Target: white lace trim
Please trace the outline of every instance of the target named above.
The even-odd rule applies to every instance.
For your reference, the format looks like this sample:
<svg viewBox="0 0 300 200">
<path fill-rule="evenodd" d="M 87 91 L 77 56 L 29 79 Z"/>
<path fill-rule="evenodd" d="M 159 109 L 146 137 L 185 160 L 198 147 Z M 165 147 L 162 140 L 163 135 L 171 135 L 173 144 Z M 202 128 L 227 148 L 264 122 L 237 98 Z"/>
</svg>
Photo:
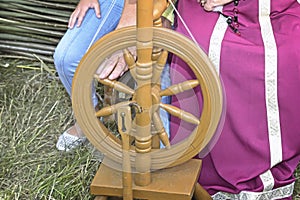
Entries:
<svg viewBox="0 0 300 200">
<path fill-rule="evenodd" d="M 277 48 L 273 32 L 269 15 L 270 11 L 270 0 L 261 0 L 259 7 L 259 19 L 261 27 L 261 32 L 264 43 L 265 49 L 265 83 L 267 116 L 268 128 L 269 139 L 270 145 L 270 159 L 271 157 L 270 169 L 278 163 L 282 161 L 282 151 L 281 136 L 279 114 L 278 102 L 277 93 Z M 227 27 L 226 19 L 225 19 L 221 14 L 215 26 L 212 34 L 210 40 L 209 53 L 209 57 L 215 66 L 218 73 L 220 72 L 220 61 L 221 47 L 222 43 Z M 274 186 L 274 178 L 270 170 L 269 170 L 264 173 L 260 175 L 262 181 L 264 186 L 264 191 L 271 191 Z"/>
<path fill-rule="evenodd" d="M 263 192 L 264 191 L 268 191 L 273 189 L 275 182 L 274 178 L 270 170 L 267 170 L 266 172 L 260 175 L 260 180 L 261 178 L 264 188 Z"/>
<path fill-rule="evenodd" d="M 212 196 L 213 200 L 276 200 L 292 196 L 294 187 L 294 182 L 290 184 L 282 187 L 271 190 L 270 191 L 256 192 L 242 191 L 238 194 L 234 194 L 222 192 L 219 192 Z"/>
<path fill-rule="evenodd" d="M 221 48 L 222 42 L 226 31 L 228 26 L 226 20 L 226 19 L 224 16 L 220 15 L 215 26 L 210 39 L 210 42 L 208 55 L 215 67 L 217 72 L 219 73 L 220 71 L 220 66 Z"/>
<path fill-rule="evenodd" d="M 278 103 L 277 88 L 277 48 L 275 39 L 269 14 L 270 14 L 271 4 L 271 0 L 259 0 L 259 20 L 261 28 L 261 32 L 264 44 L 265 54 L 265 87 L 266 103 L 268 123 L 268 128 L 270 148 L 270 154 L 271 159 L 270 168 L 271 168 L 282 161 L 282 146 L 279 113 Z"/>
</svg>

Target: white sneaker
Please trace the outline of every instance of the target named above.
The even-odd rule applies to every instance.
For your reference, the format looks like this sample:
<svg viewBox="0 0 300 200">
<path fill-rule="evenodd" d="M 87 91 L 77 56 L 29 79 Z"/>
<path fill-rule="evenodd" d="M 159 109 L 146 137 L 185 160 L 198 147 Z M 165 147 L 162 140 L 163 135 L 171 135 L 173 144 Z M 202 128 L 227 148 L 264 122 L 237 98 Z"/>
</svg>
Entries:
<svg viewBox="0 0 300 200">
<path fill-rule="evenodd" d="M 60 135 L 58 140 L 56 144 L 56 148 L 60 151 L 64 151 L 69 152 L 69 151 L 74 149 L 80 146 L 81 145 L 83 145 L 86 140 L 86 137 L 80 137 L 72 135 L 67 132 L 69 129 L 66 131 L 61 135 Z"/>
</svg>

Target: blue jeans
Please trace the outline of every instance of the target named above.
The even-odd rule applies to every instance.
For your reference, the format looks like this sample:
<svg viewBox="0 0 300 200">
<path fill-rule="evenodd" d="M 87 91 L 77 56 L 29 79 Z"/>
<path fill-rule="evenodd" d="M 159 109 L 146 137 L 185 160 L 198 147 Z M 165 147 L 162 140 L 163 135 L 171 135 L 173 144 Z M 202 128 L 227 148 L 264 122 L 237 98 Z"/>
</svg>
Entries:
<svg viewBox="0 0 300 200">
<path fill-rule="evenodd" d="M 101 12 L 101 18 L 97 18 L 93 9 L 89 9 L 80 27 L 78 29 L 75 25 L 73 29 L 68 29 L 56 48 L 54 55 L 54 63 L 60 79 L 66 90 L 71 97 L 71 92 L 72 82 L 74 75 L 79 63 L 83 56 L 92 45 L 96 41 L 106 34 L 114 30 L 118 24 L 123 10 L 124 0 L 99 0 Z M 169 70 L 169 65 L 166 65 L 163 71 L 161 78 L 162 89 L 164 89 L 170 85 Z M 161 109 L 160 114 L 167 133 L 169 133 L 169 116 L 167 112 Z M 94 92 L 92 98 L 94 106 L 98 105 L 98 100 Z M 163 103 L 170 103 L 170 97 L 163 97 L 162 100 Z"/>
<path fill-rule="evenodd" d="M 79 63 L 83 56 L 91 46 L 95 42 L 106 34 L 114 30 L 118 24 L 123 10 L 124 0 L 99 0 L 101 12 L 101 18 L 97 18 L 93 9 L 88 10 L 84 19 L 80 27 L 78 29 L 76 26 L 72 29 L 68 29 L 56 48 L 54 55 L 54 63 L 60 79 L 69 95 L 71 96 L 71 90 L 73 77 Z M 94 107 L 98 102 L 95 94 L 94 93 L 93 98 Z"/>
</svg>

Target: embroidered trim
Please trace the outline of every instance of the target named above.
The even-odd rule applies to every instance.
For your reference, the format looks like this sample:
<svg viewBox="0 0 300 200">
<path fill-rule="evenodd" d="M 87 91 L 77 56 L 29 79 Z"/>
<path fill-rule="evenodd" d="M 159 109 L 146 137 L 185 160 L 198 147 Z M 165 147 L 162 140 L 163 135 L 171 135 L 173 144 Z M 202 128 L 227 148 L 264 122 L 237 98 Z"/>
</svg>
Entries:
<svg viewBox="0 0 300 200">
<path fill-rule="evenodd" d="M 264 186 L 264 190 L 262 191 L 268 191 L 273 189 L 275 181 L 273 176 L 270 170 L 267 170 L 266 172 L 260 175 L 260 179 L 262 180 Z"/>
<path fill-rule="evenodd" d="M 270 160 L 271 158 L 270 168 L 271 168 L 282 161 L 282 148 L 281 135 L 280 124 L 278 103 L 277 86 L 277 48 L 274 36 L 270 18 L 271 0 L 260 0 L 259 3 L 259 20 L 261 28 L 261 32 L 264 44 L 265 54 L 265 87 L 266 103 L 268 123 L 268 129 L 270 148 Z"/>
<path fill-rule="evenodd" d="M 257 192 L 242 191 L 238 194 L 234 194 L 222 192 L 219 192 L 212 196 L 213 200 L 273 200 L 280 199 L 292 196 L 294 188 L 294 182 L 290 184 L 279 188 L 274 189 L 269 191 Z"/>
<path fill-rule="evenodd" d="M 221 49 L 222 41 L 223 39 L 228 26 L 226 20 L 226 19 L 224 16 L 220 15 L 217 21 L 211 36 L 210 41 L 209 50 L 208 55 L 215 67 L 218 74 L 219 74 L 220 70 L 220 65 Z"/>
</svg>

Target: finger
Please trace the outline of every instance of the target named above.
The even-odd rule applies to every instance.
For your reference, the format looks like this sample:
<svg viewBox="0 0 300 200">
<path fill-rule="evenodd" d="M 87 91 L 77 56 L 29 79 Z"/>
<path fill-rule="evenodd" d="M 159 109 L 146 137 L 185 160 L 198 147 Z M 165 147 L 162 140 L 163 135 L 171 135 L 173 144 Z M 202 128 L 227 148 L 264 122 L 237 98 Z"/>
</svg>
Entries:
<svg viewBox="0 0 300 200">
<path fill-rule="evenodd" d="M 77 8 L 71 15 L 68 22 L 68 26 L 71 30 L 73 28 L 76 22 L 77 17 L 78 15 L 78 13 Z"/>
<path fill-rule="evenodd" d="M 88 9 L 89 8 L 83 8 L 85 9 L 81 10 L 78 16 L 77 21 L 77 27 L 80 27 L 85 16 Z"/>
<path fill-rule="evenodd" d="M 200 3 L 203 8 L 207 2 L 206 0 L 201 0 Z"/>
<path fill-rule="evenodd" d="M 136 61 L 137 55 L 137 51 L 135 46 L 131 47 L 127 48 L 127 49 L 134 58 Z"/>
<path fill-rule="evenodd" d="M 202 0 L 200 1 L 205 1 L 205 2 L 204 6 L 203 6 L 206 11 L 218 11 L 223 8 L 222 7 L 222 6 L 229 3 L 233 1 L 234 0 L 221 0 L 223 1 L 215 0 Z"/>
<path fill-rule="evenodd" d="M 116 66 L 112 72 L 109 76 L 108 78 L 111 80 L 113 80 L 121 76 L 124 72 L 126 68 L 126 67 L 125 63 L 121 62 L 118 62 Z"/>
<path fill-rule="evenodd" d="M 117 60 L 113 59 L 111 60 L 112 59 L 108 60 L 104 66 L 104 68 L 101 73 L 100 75 L 99 73 L 99 78 L 102 79 L 106 78 L 111 74 L 115 67 L 116 66 Z"/>
<path fill-rule="evenodd" d="M 215 6 L 213 4 L 209 3 L 205 3 L 203 6 L 204 10 L 208 11 L 212 11 L 213 10 Z"/>
<path fill-rule="evenodd" d="M 101 74 L 105 68 L 105 67 L 107 64 L 106 65 L 107 61 L 108 60 L 104 60 L 99 66 L 97 70 L 96 71 L 96 76 L 97 74 L 99 78 Z"/>
<path fill-rule="evenodd" d="M 100 18 L 101 16 L 100 8 L 100 4 L 97 2 L 95 6 L 94 4 L 95 15 L 96 13 L 97 18 Z"/>
</svg>

